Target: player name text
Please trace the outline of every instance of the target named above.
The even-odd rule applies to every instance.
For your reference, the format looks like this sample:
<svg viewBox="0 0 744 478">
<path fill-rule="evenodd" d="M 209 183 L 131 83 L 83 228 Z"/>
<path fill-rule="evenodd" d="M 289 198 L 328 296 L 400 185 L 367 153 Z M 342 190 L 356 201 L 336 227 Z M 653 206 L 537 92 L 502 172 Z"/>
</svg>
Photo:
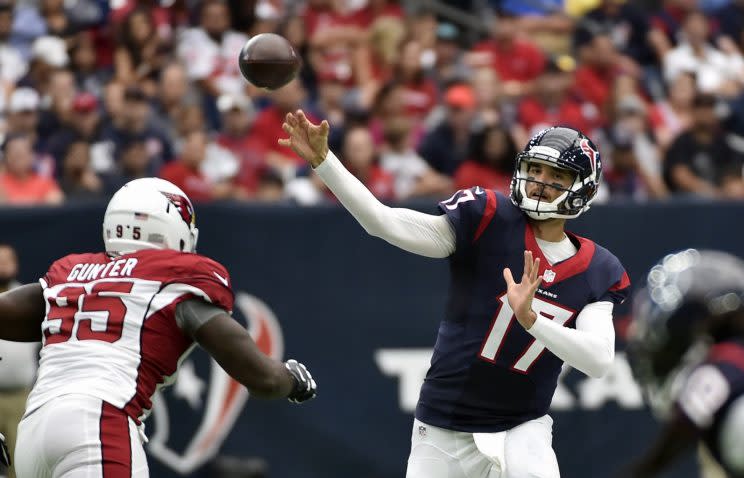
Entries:
<svg viewBox="0 0 744 478">
<path fill-rule="evenodd" d="M 88 281 L 106 277 L 126 277 L 131 276 L 134 268 L 137 264 L 137 259 L 133 258 L 115 260 L 105 264 L 87 263 L 77 264 L 72 268 L 67 278 L 67 282 L 78 281 Z"/>
</svg>

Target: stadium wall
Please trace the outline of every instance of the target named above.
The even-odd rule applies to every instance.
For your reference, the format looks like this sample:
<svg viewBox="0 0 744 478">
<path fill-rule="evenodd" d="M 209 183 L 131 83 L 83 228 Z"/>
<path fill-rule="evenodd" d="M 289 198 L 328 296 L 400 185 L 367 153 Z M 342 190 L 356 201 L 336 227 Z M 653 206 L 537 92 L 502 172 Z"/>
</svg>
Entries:
<svg viewBox="0 0 744 478">
<path fill-rule="evenodd" d="M 410 442 L 412 410 L 426 367 L 446 298 L 448 261 L 422 258 L 401 251 L 366 234 L 344 210 L 334 207 L 307 209 L 279 206 L 255 207 L 215 204 L 196 207 L 200 232 L 199 251 L 226 264 L 238 295 L 235 316 L 247 323 L 262 348 L 273 355 L 305 361 L 319 382 L 319 398 L 302 406 L 248 399 L 214 366 L 203 351 L 194 352 L 175 385 L 160 396 L 148 424 L 151 476 L 219 476 L 209 463 L 212 456 L 261 457 L 268 465 L 271 478 L 402 478 Z M 640 392 L 632 380 L 623 352 L 619 352 L 612 373 L 600 380 L 589 380 L 572 370 L 563 377 L 553 404 L 555 446 L 564 477 L 608 477 L 652 441 L 656 427 L 642 405 Z M 685 201 L 671 203 L 599 206 L 572 224 L 572 230 L 607 247 L 621 259 L 636 285 L 646 270 L 665 253 L 688 247 L 718 248 L 744 256 L 744 205 Z M 51 261 L 68 253 L 101 250 L 101 221 L 105 204 L 42 209 L 0 210 L 0 240 L 18 248 L 22 267 L 21 279 L 28 283 L 43 275 Z M 683 478 L 697 476 L 690 459 L 667 475 Z M 621 337 L 627 310 L 618 313 L 618 329 Z M 419 209 L 433 211 L 433 205 L 424 204 Z"/>
</svg>

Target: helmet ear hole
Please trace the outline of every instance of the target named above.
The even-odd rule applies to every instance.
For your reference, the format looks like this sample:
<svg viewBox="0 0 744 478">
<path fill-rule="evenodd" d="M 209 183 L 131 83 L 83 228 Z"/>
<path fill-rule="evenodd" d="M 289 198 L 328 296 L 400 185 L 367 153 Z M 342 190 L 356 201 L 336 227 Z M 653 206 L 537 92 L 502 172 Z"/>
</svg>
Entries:
<svg viewBox="0 0 744 478">
<path fill-rule="evenodd" d="M 182 239 L 180 239 L 180 251 L 184 251 L 185 247 L 185 241 Z"/>
</svg>

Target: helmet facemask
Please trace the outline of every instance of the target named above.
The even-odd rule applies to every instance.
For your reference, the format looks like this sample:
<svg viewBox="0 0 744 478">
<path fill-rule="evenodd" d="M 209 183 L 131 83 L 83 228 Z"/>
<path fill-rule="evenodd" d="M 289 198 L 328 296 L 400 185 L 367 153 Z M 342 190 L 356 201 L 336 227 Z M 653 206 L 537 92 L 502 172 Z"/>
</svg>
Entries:
<svg viewBox="0 0 744 478">
<path fill-rule="evenodd" d="M 515 169 L 511 184 L 511 200 L 532 219 L 543 220 L 554 218 L 568 219 L 577 217 L 583 212 L 588 210 L 596 192 L 596 186 L 592 178 L 582 176 L 581 171 L 569 163 L 559 161 L 548 155 L 530 151 L 521 153 L 517 157 Z M 532 163 L 539 163 L 570 172 L 574 177 L 572 184 L 566 187 L 553 183 L 546 183 L 535 179 L 529 175 L 529 168 Z M 562 193 L 551 202 L 530 198 L 527 193 L 527 183 L 541 185 L 541 192 L 548 187 L 558 190 Z"/>
</svg>

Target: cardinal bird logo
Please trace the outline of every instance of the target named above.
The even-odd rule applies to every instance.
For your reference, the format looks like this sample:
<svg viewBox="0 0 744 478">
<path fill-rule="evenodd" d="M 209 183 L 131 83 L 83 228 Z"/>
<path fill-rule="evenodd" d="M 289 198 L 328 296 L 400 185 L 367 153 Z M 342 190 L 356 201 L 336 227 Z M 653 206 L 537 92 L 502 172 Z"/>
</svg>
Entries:
<svg viewBox="0 0 744 478">
<path fill-rule="evenodd" d="M 185 197 L 180 195 L 166 192 L 162 192 L 162 193 L 178 211 L 183 219 L 189 227 L 195 223 L 195 215 L 193 207 L 189 200 Z"/>
</svg>

